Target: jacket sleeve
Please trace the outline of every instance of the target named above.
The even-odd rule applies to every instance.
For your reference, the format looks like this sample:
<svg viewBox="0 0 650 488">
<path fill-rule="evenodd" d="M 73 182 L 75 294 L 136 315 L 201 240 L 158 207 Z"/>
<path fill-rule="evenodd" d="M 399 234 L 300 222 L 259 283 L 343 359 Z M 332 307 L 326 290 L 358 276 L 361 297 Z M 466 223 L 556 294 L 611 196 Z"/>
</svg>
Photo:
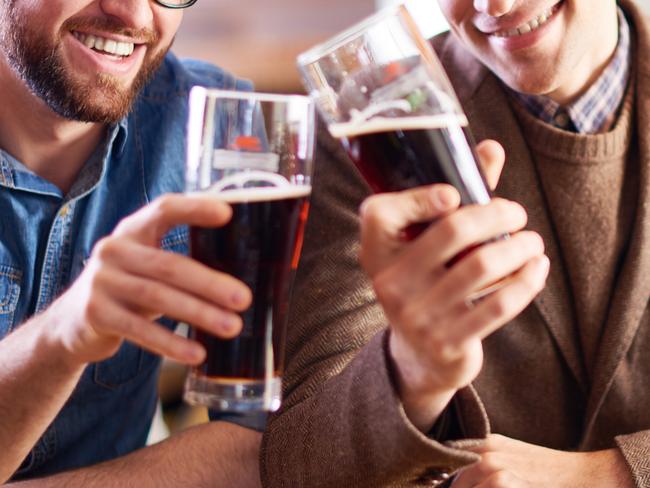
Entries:
<svg viewBox="0 0 650 488">
<path fill-rule="evenodd" d="M 465 440 L 441 443 L 430 439 L 415 428 L 407 418 L 394 388 L 386 348 L 387 324 L 369 283 L 357 262 L 358 244 L 357 207 L 369 192 L 355 168 L 330 137 L 321 133 L 321 144 L 317 158 L 311 208 L 302 257 L 294 288 L 288 330 L 286 365 L 283 382 L 284 400 L 280 411 L 270 418 L 263 440 L 261 455 L 261 473 L 264 486 L 354 487 L 411 486 L 419 480 L 428 482 L 445 481 L 454 470 L 477 460 L 477 455 L 461 449 L 464 445 L 479 442 L 468 439 L 484 438 L 489 430 L 486 414 L 473 389 L 467 388 L 455 396 L 454 405 Z"/>
<path fill-rule="evenodd" d="M 615 439 L 617 445 L 621 450 L 626 461 L 632 473 L 637 487 L 650 487 L 650 430 L 646 430 L 626 435 L 617 436 Z"/>
</svg>

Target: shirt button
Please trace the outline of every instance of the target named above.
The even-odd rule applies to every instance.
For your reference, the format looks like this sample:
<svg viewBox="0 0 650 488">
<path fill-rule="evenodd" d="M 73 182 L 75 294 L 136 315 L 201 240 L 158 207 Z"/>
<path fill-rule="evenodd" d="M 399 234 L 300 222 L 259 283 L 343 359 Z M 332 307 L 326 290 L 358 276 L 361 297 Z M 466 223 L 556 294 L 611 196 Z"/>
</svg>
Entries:
<svg viewBox="0 0 650 488">
<path fill-rule="evenodd" d="M 65 217 L 67 214 L 69 210 L 69 207 L 66 205 L 61 208 L 59 212 L 60 217 Z"/>
<path fill-rule="evenodd" d="M 561 112 L 554 116 L 554 121 L 557 126 L 564 129 L 568 127 L 571 121 L 569 115 L 565 112 Z"/>
</svg>

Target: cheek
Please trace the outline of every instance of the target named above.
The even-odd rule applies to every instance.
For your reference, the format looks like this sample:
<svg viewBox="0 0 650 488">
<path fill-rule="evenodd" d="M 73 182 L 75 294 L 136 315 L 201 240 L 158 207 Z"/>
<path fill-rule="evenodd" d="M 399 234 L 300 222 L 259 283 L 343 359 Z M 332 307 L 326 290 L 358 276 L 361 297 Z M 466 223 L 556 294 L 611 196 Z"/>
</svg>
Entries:
<svg viewBox="0 0 650 488">
<path fill-rule="evenodd" d="M 160 46 L 166 47 L 171 43 L 177 32 L 180 26 L 183 16 L 181 11 L 175 11 L 168 9 L 165 15 L 160 15 L 157 21 L 157 29 L 160 35 Z"/>
</svg>

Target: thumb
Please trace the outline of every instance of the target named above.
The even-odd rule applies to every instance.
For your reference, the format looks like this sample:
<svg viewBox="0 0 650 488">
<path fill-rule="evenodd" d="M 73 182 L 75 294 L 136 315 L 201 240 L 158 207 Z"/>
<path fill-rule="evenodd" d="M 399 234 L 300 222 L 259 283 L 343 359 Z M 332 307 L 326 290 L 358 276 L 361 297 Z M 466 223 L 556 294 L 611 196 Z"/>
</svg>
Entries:
<svg viewBox="0 0 650 488">
<path fill-rule="evenodd" d="M 480 161 L 480 165 L 486 177 L 489 186 L 491 190 L 495 189 L 500 178 L 505 161 L 505 151 L 501 145 L 501 144 L 494 140 L 485 140 L 478 144 L 476 148 Z"/>
<path fill-rule="evenodd" d="M 162 238 L 171 228 L 181 225 L 194 225 L 204 227 L 218 227 L 224 225 L 230 220 L 232 213 L 230 206 L 215 195 L 205 194 L 166 194 L 121 221 L 114 231 L 114 235 L 132 238 L 139 242 L 149 245 L 158 246 Z"/>
<path fill-rule="evenodd" d="M 399 192 L 373 195 L 364 201 L 360 209 L 361 223 L 361 248 L 360 259 L 363 266 L 370 275 L 374 274 L 373 270 L 381 269 L 390 260 L 392 256 L 404 246 L 403 231 L 413 224 L 430 222 L 458 207 L 460 203 L 460 196 L 456 189 L 449 185 L 438 184 L 429 186 L 419 187 Z"/>
</svg>

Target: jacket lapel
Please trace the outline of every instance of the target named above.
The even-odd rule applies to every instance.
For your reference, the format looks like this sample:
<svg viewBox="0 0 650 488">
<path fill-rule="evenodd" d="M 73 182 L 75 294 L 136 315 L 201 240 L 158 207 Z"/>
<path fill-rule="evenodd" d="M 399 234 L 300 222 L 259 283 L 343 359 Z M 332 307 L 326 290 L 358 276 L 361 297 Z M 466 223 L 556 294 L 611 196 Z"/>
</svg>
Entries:
<svg viewBox="0 0 650 488">
<path fill-rule="evenodd" d="M 588 381 L 582 358 L 571 302 L 572 298 L 564 266 L 553 228 L 546 209 L 546 205 L 530 152 L 525 142 L 517 121 L 510 108 L 508 100 L 498 81 L 450 35 L 439 49 L 441 60 L 445 66 L 470 121 L 472 131 L 477 141 L 488 138 L 497 140 L 505 147 L 507 159 L 497 190 L 498 195 L 519 202 L 527 209 L 529 218 L 528 228 L 539 233 L 544 240 L 551 263 L 551 269 L 546 286 L 533 303 L 545 322 L 569 368 L 584 391 L 588 392 Z"/>
<path fill-rule="evenodd" d="M 585 436 L 584 443 L 588 442 L 589 433 L 594 424 L 596 417 L 613 382 L 617 367 L 624 358 L 635 336 L 650 296 L 650 135 L 648 131 L 650 124 L 650 68 L 644 57 L 650 45 L 650 27 L 637 8 L 629 2 L 622 2 L 624 10 L 629 14 L 634 25 L 637 36 L 636 61 L 633 65 L 637 71 L 636 94 L 637 139 L 639 148 L 638 173 L 638 201 L 634 226 L 629 247 L 613 296 L 607 321 L 599 347 L 592 389 L 587 408 Z"/>
</svg>

